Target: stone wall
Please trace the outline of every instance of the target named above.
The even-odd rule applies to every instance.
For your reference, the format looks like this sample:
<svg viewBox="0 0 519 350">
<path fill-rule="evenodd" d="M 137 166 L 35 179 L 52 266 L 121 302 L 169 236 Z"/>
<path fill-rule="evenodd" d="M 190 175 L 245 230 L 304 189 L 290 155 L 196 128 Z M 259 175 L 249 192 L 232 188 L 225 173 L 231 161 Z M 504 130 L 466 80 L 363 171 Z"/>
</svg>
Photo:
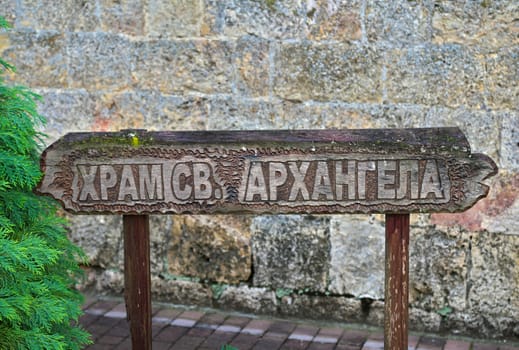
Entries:
<svg viewBox="0 0 519 350">
<path fill-rule="evenodd" d="M 13 82 L 27 85 L 42 95 L 41 111 L 49 120 L 43 130 L 50 136 L 49 143 L 68 131 L 143 128 L 151 130 L 305 128 L 353 128 L 459 126 L 466 134 L 475 152 L 487 153 L 499 164 L 500 174 L 489 181 L 492 189 L 489 197 L 464 214 L 411 215 L 411 329 L 519 338 L 519 51 L 519 2 L 511 0 L 446 1 L 312 0 L 96 0 L 86 1 L 0 0 L 0 9 L 15 28 L 0 37 L 0 55 L 16 65 L 19 73 L 10 77 Z M 210 306 L 261 313 L 382 324 L 383 312 L 383 216 L 152 217 L 152 265 L 154 300 Z M 121 219 L 114 216 L 71 217 L 71 238 L 86 250 L 90 261 L 86 286 L 104 293 L 123 293 Z"/>
</svg>

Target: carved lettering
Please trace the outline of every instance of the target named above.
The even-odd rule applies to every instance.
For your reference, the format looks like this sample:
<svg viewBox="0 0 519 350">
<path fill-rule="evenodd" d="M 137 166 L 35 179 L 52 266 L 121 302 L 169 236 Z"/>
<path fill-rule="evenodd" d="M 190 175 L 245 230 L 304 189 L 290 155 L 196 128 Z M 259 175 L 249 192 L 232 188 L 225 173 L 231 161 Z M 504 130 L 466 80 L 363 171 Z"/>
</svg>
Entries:
<svg viewBox="0 0 519 350">
<path fill-rule="evenodd" d="M 287 169 L 284 163 L 278 162 L 269 162 L 269 178 L 270 182 L 269 185 L 270 189 L 270 193 L 269 200 L 274 201 L 278 199 L 278 188 L 282 186 L 286 182 L 287 178 Z"/>
<path fill-rule="evenodd" d="M 350 161 L 346 160 L 344 161 L 336 161 L 335 166 L 336 164 L 336 200 L 355 199 L 356 197 L 357 178 L 356 175 L 356 161 Z M 344 196 L 344 186 L 347 186 L 346 199 Z M 344 172 L 344 163 L 347 164 L 347 172 Z"/>
<path fill-rule="evenodd" d="M 212 173 L 210 165 L 206 163 L 193 163 L 193 174 L 194 192 L 194 196 L 196 200 L 210 199 L 213 193 L 212 185 L 210 181 L 211 173 Z"/>
<path fill-rule="evenodd" d="M 133 200 L 138 200 L 139 196 L 137 191 L 136 184 L 134 176 L 132 169 L 130 165 L 124 165 L 122 171 L 119 190 L 118 199 L 120 201 L 126 200 L 127 195 Z"/>
<path fill-rule="evenodd" d="M 87 201 L 90 195 L 91 200 L 99 200 L 99 197 L 97 191 L 94 186 L 94 183 L 98 168 L 98 166 L 90 166 L 88 170 L 86 165 L 78 165 L 79 172 L 82 178 L 83 182 L 83 186 L 82 186 L 79 198 L 80 201 Z"/>
<path fill-rule="evenodd" d="M 435 199 L 444 198 L 444 195 L 440 179 L 436 160 L 427 160 L 423 177 L 421 189 L 420 194 L 420 198 L 424 199 L 429 197 L 430 194 L 433 194 Z"/>
<path fill-rule="evenodd" d="M 378 178 L 378 199 L 394 199 L 396 195 L 395 183 L 396 165 L 396 161 L 392 160 L 382 160 L 377 162 Z"/>
<path fill-rule="evenodd" d="M 154 164 L 152 165 L 139 165 L 139 185 L 140 199 L 145 200 L 147 199 L 152 200 L 157 199 L 161 200 L 164 199 L 163 192 L 162 165 L 158 164 Z"/>
<path fill-rule="evenodd" d="M 189 185 L 188 180 L 192 175 L 190 167 L 185 163 L 180 163 L 175 166 L 173 171 L 172 180 L 171 179 L 173 190 L 174 196 L 178 199 L 183 201 L 187 200 L 191 197 L 193 189 L 191 185 Z"/>
<path fill-rule="evenodd" d="M 266 188 L 266 184 L 262 168 L 262 162 L 252 162 L 248 178 L 246 193 L 245 197 L 246 201 L 253 201 L 257 200 L 266 201 L 268 200 L 268 193 Z"/>
<path fill-rule="evenodd" d="M 107 165 L 101 165 L 99 168 L 100 176 L 100 180 L 101 200 L 108 200 L 108 189 L 114 188 L 117 184 L 117 175 L 115 170 L 113 166 Z"/>
<path fill-rule="evenodd" d="M 306 187 L 305 180 L 306 174 L 308 170 L 310 163 L 308 162 L 301 162 L 300 166 L 297 165 L 297 162 L 288 162 L 289 168 L 294 178 L 294 182 L 290 192 L 289 201 L 296 201 L 299 195 L 300 194 L 303 201 L 309 200 L 309 193 Z"/>
<path fill-rule="evenodd" d="M 331 183 L 327 163 L 324 161 L 318 161 L 312 195 L 312 200 L 319 200 L 322 196 L 326 200 L 333 200 L 333 196 Z"/>
</svg>

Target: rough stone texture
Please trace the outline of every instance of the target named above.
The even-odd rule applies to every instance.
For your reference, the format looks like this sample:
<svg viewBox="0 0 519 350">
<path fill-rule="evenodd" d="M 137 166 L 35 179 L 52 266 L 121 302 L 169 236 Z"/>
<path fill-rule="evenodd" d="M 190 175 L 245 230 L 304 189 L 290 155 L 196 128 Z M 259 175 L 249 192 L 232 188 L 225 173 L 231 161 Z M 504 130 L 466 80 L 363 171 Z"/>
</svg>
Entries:
<svg viewBox="0 0 519 350">
<path fill-rule="evenodd" d="M 518 25 L 516 20 L 519 9 L 519 4 L 514 1 L 471 1 L 467 2 L 437 1 L 434 5 L 434 12 L 432 17 L 433 37 L 433 41 L 439 43 L 462 43 L 466 45 L 479 45 L 487 50 L 491 50 L 497 47 L 510 47 L 518 44 Z"/>
<path fill-rule="evenodd" d="M 388 101 L 395 103 L 414 103 L 428 105 L 438 105 L 452 107 L 457 107 L 463 105 L 474 107 L 480 105 L 483 100 L 483 88 L 484 66 L 477 60 L 474 50 L 456 44 L 442 45 L 425 45 L 419 46 L 398 50 L 391 51 L 387 56 L 387 74 L 386 85 Z"/>
<path fill-rule="evenodd" d="M 307 10 L 307 6 L 300 1 L 295 0 L 281 1 L 273 1 L 271 6 L 267 1 L 241 0 L 222 1 L 216 0 L 205 0 L 206 11 L 204 17 L 202 27 L 202 33 L 213 35 L 223 35 L 231 37 L 238 37 L 249 34 L 264 38 L 284 39 L 303 38 L 305 33 Z"/>
<path fill-rule="evenodd" d="M 151 0 L 147 2 L 146 21 L 146 30 L 149 35 L 153 37 L 183 37 L 198 36 L 200 32 L 200 19 L 202 15 L 202 0 L 172 0 L 168 1 L 158 0 Z"/>
<path fill-rule="evenodd" d="M 506 47 L 484 56 L 483 61 L 486 69 L 485 88 L 487 95 L 486 101 L 491 108 L 498 109 L 519 109 L 519 84 L 511 83 L 519 81 L 519 69 L 517 69 L 517 63 L 519 60 L 519 47 L 517 46 Z M 519 24 L 517 30 L 519 34 Z"/>
<path fill-rule="evenodd" d="M 252 248 L 254 272 L 253 279 L 253 286 L 316 291 L 325 292 L 328 278 L 330 241 L 329 218 L 312 218 L 296 216 L 262 216 L 254 219 L 252 226 Z"/>
<path fill-rule="evenodd" d="M 62 32 L 56 31 L 35 31 L 31 29 L 25 29 L 18 31 L 13 31 L 4 36 L 2 47 L 3 48 L 2 57 L 17 67 L 16 81 L 19 84 L 23 84 L 35 87 L 68 87 L 68 75 L 66 63 L 66 37 Z M 10 74 L 11 79 L 15 78 L 15 74 Z"/>
<path fill-rule="evenodd" d="M 168 263 L 168 274 L 190 276 L 222 283 L 236 283 L 248 281 L 251 273 L 251 254 L 250 235 L 248 231 L 249 221 L 239 217 L 225 216 L 176 216 L 173 220 L 173 224 L 170 232 L 167 251 Z"/>
<path fill-rule="evenodd" d="M 331 246 L 330 253 L 331 258 L 329 275 L 330 283 L 328 290 L 335 295 L 349 295 L 359 298 L 384 299 L 384 273 L 385 245 L 384 241 L 385 235 L 384 226 L 372 217 L 368 220 L 364 215 L 355 215 L 353 216 L 334 216 L 331 222 L 330 239 Z"/>
<path fill-rule="evenodd" d="M 96 2 L 92 1 L 71 1 L 61 2 L 49 0 L 38 1 L 22 0 L 19 4 L 22 16 L 19 17 L 17 24 L 21 26 L 41 30 L 78 31 L 95 31 L 99 25 L 99 18 L 97 14 Z"/>
<path fill-rule="evenodd" d="M 140 0 L 100 0 L 99 5 L 101 8 L 100 15 L 101 27 L 103 31 L 118 33 L 123 33 L 129 35 L 143 35 L 144 33 L 145 16 L 144 11 L 144 2 Z"/>
<path fill-rule="evenodd" d="M 410 44 L 418 44 L 429 41 L 430 33 L 429 16 L 431 11 L 430 6 L 427 1 L 425 2 L 402 0 L 388 2 L 383 0 L 366 0 L 366 33 L 369 41 L 379 41 L 383 44 L 389 44 L 397 46 L 406 46 Z"/>
<path fill-rule="evenodd" d="M 355 322 L 362 321 L 362 308 L 360 299 L 338 296 L 319 296 L 299 295 L 295 294 L 288 298 L 282 299 L 279 306 L 279 312 L 283 315 L 293 317 L 313 319 L 325 319 L 331 321 L 338 321 Z"/>
<path fill-rule="evenodd" d="M 220 297 L 216 301 L 217 306 L 225 309 L 238 310 L 246 312 L 265 314 L 271 315 L 275 313 L 277 308 L 277 300 L 274 292 L 266 288 L 260 288 L 245 286 L 228 286 L 223 291 Z"/>
<path fill-rule="evenodd" d="M 430 310 L 439 310 L 445 307 L 449 307 L 461 310 L 465 309 L 467 305 L 467 290 L 468 264 L 470 259 L 469 242 L 458 232 L 451 231 L 450 235 L 441 231 L 412 227 L 410 250 L 410 279 L 409 294 L 410 304 L 414 307 Z"/>
<path fill-rule="evenodd" d="M 29 86 L 44 97 L 39 109 L 49 120 L 41 130 L 49 135 L 48 143 L 69 131 L 112 131 L 129 128 L 156 130 L 350 128 L 458 126 L 465 132 L 474 152 L 489 154 L 500 167 L 499 175 L 486 182 L 492 187 L 488 197 L 463 214 L 411 215 L 411 329 L 482 334 L 492 337 L 519 337 L 518 273 L 519 201 L 519 98 L 518 93 L 519 2 L 511 0 L 488 1 L 272 0 L 103 0 L 58 2 L 47 0 L 0 0 L 0 8 L 15 27 L 8 33 L 0 33 L 0 56 L 16 65 L 19 73 L 6 76 L 8 81 Z M 224 219 L 214 219 L 152 217 L 152 265 L 155 299 L 213 305 L 243 311 L 364 321 L 382 325 L 381 267 L 372 258 L 381 259 L 381 215 L 369 217 L 268 217 L 247 219 L 253 224 L 236 225 Z M 123 293 L 121 218 L 105 216 L 72 217 L 71 239 L 85 249 L 90 261 L 85 287 L 108 293 Z M 180 261 L 173 261 L 174 223 L 190 222 L 190 239 L 175 241 Z M 224 257 L 216 253 L 223 245 L 235 253 Z M 234 285 L 213 284 L 205 279 L 226 281 Z M 197 246 L 200 260 L 187 252 Z M 189 280 L 171 273 L 192 275 Z M 207 264 L 205 257 L 218 264 Z"/>
<path fill-rule="evenodd" d="M 337 100 L 363 102 L 380 102 L 382 98 L 381 83 L 381 56 L 373 47 L 362 47 L 350 44 L 313 44 L 308 42 L 281 44 L 276 50 L 275 65 L 274 93 L 281 98 L 288 100 L 302 101 L 307 100 L 330 101 Z"/>
<path fill-rule="evenodd" d="M 231 55 L 235 44 L 229 41 L 197 39 L 196 40 L 186 41 L 152 40 L 135 43 L 135 47 L 132 51 L 132 56 L 134 60 L 134 66 L 132 70 L 132 78 L 138 88 L 158 90 L 164 93 L 174 93 L 179 94 L 191 92 L 210 93 L 230 93 L 234 74 Z"/>
<path fill-rule="evenodd" d="M 190 304 L 204 307 L 212 306 L 212 290 L 207 286 L 196 282 L 184 280 L 167 280 L 156 277 L 152 277 L 151 286 L 152 284 L 152 299 L 159 301 L 177 304 Z"/>
</svg>

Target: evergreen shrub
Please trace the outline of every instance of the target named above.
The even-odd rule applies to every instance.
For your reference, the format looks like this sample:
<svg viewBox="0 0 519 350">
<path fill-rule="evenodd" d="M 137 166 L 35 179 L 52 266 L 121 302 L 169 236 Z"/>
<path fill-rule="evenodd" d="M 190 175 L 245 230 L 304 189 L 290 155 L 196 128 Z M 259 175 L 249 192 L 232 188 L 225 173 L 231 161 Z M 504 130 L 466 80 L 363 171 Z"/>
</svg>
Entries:
<svg viewBox="0 0 519 350">
<path fill-rule="evenodd" d="M 66 221 L 58 215 L 56 202 L 48 198 L 35 195 L 32 191 L 40 179 L 39 158 L 43 135 L 34 129 L 45 121 L 38 113 L 36 103 L 40 97 L 24 87 L 6 85 L 4 77 L 6 71 L 14 71 L 14 67 L 0 58 L 0 349 L 80 349 L 90 342 L 88 333 L 79 326 L 78 319 L 81 314 L 82 295 L 73 288 L 82 274 L 78 261 L 86 258 L 81 250 L 69 241 L 66 234 Z M 0 17 L 1 30 L 8 29 L 8 23 Z"/>
</svg>

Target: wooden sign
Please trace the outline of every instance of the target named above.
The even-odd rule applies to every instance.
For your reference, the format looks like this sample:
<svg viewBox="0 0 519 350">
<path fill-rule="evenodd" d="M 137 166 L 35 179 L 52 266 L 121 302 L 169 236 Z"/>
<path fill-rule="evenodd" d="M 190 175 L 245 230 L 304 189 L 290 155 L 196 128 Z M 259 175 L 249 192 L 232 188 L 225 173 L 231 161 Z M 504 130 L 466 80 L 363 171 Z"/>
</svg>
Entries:
<svg viewBox="0 0 519 350">
<path fill-rule="evenodd" d="M 471 154 L 467 139 L 458 128 L 419 129 L 259 131 L 149 132 L 142 130 L 128 130 L 112 133 L 70 133 L 47 148 L 42 156 L 43 178 L 37 190 L 58 199 L 68 211 L 79 213 L 102 213 L 123 214 L 123 228 L 125 247 L 125 297 L 134 349 L 151 350 L 151 292 L 148 213 L 369 213 L 379 212 L 386 214 L 385 349 L 408 349 L 409 212 L 457 212 L 466 210 L 487 194 L 489 188 L 481 182 L 498 171 L 495 163 L 483 154 Z"/>
<path fill-rule="evenodd" d="M 148 132 L 141 130 L 128 130 L 111 133 L 70 133 L 51 145 L 42 155 L 42 168 L 45 174 L 37 190 L 58 199 L 68 211 L 79 213 L 258 213 L 369 213 L 456 212 L 465 210 L 487 194 L 489 188 L 481 181 L 497 172 L 494 161 L 482 154 L 470 154 L 470 147 L 463 133 L 458 128 L 434 128 L 430 129 L 381 129 L 351 130 L 276 131 Z"/>
</svg>

